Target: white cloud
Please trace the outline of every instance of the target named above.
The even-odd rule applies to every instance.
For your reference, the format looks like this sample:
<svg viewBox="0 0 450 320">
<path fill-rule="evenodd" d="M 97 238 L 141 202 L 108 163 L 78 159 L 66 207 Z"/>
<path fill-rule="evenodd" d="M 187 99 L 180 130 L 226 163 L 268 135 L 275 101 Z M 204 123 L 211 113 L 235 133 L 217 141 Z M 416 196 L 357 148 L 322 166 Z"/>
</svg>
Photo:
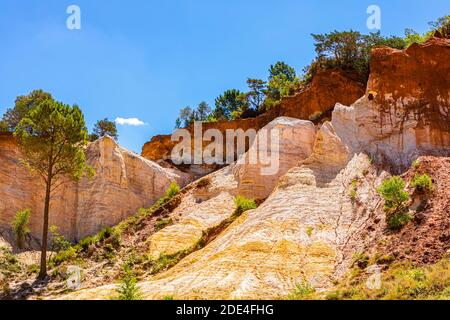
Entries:
<svg viewBox="0 0 450 320">
<path fill-rule="evenodd" d="M 118 125 L 122 125 L 122 126 L 126 125 L 133 126 L 142 126 L 146 125 L 144 122 L 137 118 L 123 118 L 119 117 L 115 119 L 115 121 Z"/>
</svg>

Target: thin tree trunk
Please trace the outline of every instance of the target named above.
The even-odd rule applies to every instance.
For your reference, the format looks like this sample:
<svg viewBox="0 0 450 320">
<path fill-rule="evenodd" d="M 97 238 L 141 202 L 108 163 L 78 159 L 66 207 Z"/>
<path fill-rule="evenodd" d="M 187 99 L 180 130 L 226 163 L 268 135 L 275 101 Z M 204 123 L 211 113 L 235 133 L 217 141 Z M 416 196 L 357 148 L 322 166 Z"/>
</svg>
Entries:
<svg viewBox="0 0 450 320">
<path fill-rule="evenodd" d="M 45 205 L 44 210 L 44 217 L 42 237 L 41 259 L 40 266 L 40 271 L 38 279 L 44 280 L 47 276 L 47 261 L 46 254 L 47 256 L 48 236 L 49 213 L 50 198 L 51 188 L 51 180 L 50 177 L 46 185 Z"/>
</svg>

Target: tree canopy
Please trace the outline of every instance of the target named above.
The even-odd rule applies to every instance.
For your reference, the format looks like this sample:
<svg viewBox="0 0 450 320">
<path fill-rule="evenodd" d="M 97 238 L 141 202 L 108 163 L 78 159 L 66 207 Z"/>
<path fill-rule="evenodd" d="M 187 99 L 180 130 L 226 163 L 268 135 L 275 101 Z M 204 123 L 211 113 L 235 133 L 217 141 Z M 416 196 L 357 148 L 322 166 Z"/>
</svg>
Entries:
<svg viewBox="0 0 450 320">
<path fill-rule="evenodd" d="M 22 96 L 17 97 L 15 103 L 14 107 L 7 109 L 0 122 L 0 131 L 7 132 L 14 132 L 16 128 L 19 123 L 30 111 L 34 107 L 38 105 L 42 102 L 48 99 L 52 99 L 51 94 L 43 91 L 44 90 L 33 90 L 30 94 Z"/>
<path fill-rule="evenodd" d="M 372 47 L 384 45 L 397 49 L 403 49 L 414 43 L 421 43 L 433 35 L 435 31 L 439 31 L 441 35 L 448 38 L 450 34 L 450 14 L 430 23 L 431 30 L 424 34 L 420 34 L 410 29 L 405 29 L 405 37 L 393 36 L 384 36 L 379 32 L 364 34 L 354 30 L 344 31 L 334 31 L 322 34 L 312 34 L 316 55 L 311 64 L 305 67 L 301 75 L 297 74 L 294 68 L 283 61 L 279 61 L 269 67 L 267 80 L 247 78 L 248 91 L 244 92 L 234 89 L 227 90 L 215 99 L 215 109 L 206 116 L 202 113 L 201 117 L 197 116 L 197 111 L 190 108 L 183 108 L 176 123 L 176 127 L 186 126 L 198 119 L 209 122 L 242 118 L 254 117 L 267 111 L 272 107 L 280 103 L 281 99 L 300 91 L 305 88 L 311 83 L 312 79 L 319 71 L 336 68 L 347 72 L 354 79 L 362 83 L 367 83 L 370 71 L 370 59 Z"/>
<path fill-rule="evenodd" d="M 117 130 L 116 123 L 112 121 L 109 121 L 107 117 L 105 119 L 97 121 L 95 125 L 94 126 L 93 132 L 89 135 L 89 139 L 91 142 L 96 140 L 106 135 L 110 136 L 116 140 L 118 139 L 118 134 Z"/>
</svg>

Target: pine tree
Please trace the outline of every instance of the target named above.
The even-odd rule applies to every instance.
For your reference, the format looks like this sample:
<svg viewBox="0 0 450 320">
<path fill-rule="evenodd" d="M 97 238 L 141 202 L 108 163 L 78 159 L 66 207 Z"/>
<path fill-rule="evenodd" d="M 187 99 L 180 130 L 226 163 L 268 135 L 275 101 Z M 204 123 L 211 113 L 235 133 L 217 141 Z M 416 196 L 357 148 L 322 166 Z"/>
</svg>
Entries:
<svg viewBox="0 0 450 320">
<path fill-rule="evenodd" d="M 87 131 L 83 114 L 78 106 L 69 107 L 50 98 L 43 101 L 33 108 L 18 124 L 14 134 L 22 151 L 23 157 L 21 161 L 32 172 L 40 176 L 45 185 L 45 198 L 43 218 L 42 245 L 39 280 L 47 277 L 47 264 L 46 257 L 48 242 L 49 214 L 51 196 L 53 191 L 68 178 L 78 180 L 86 173 L 92 174 L 92 169 L 86 166 L 85 156 L 83 148 L 87 140 Z"/>
</svg>

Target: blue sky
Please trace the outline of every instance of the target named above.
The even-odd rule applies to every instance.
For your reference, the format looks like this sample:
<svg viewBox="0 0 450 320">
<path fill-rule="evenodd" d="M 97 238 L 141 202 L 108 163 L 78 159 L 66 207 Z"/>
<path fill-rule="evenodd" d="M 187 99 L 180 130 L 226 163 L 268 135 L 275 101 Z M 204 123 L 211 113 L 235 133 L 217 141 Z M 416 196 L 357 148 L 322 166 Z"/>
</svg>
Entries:
<svg viewBox="0 0 450 320">
<path fill-rule="evenodd" d="M 0 114 L 13 105 L 16 96 L 26 94 L 34 89 L 41 88 L 52 93 L 58 100 L 71 104 L 78 103 L 84 111 L 89 128 L 100 118 L 138 118 L 145 124 L 141 126 L 119 125 L 120 144 L 140 154 L 142 145 L 154 135 L 171 132 L 180 108 L 188 105 L 195 106 L 203 100 L 213 105 L 215 97 L 227 89 L 234 88 L 245 90 L 247 77 L 266 78 L 269 65 L 282 60 L 300 70 L 313 59 L 314 49 L 310 34 L 349 29 L 366 32 L 367 7 L 372 4 L 380 6 L 382 14 L 382 34 L 401 35 L 406 27 L 422 32 L 428 29 L 427 23 L 450 12 L 450 1 L 436 0 L 374 0 L 312 1 L 290 0 L 167 0 L 163 1 L 143 0 L 1 0 L 0 7 Z M 73 3 L 81 8 L 81 30 L 66 29 L 67 7 Z"/>
</svg>

